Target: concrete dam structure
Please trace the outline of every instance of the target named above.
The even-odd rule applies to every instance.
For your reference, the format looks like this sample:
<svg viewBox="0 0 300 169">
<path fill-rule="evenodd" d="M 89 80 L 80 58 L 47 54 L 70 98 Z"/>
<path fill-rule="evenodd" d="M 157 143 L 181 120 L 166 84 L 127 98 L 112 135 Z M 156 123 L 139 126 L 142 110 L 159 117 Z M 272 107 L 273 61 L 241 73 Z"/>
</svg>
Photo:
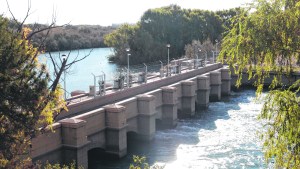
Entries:
<svg viewBox="0 0 300 169">
<path fill-rule="evenodd" d="M 68 164 L 74 160 L 76 161 L 76 165 L 88 168 L 88 157 L 89 151 L 99 148 L 103 149 L 106 153 L 114 155 L 118 157 L 124 157 L 127 152 L 127 133 L 135 133 L 134 139 L 142 141 L 149 141 L 153 140 L 158 125 L 161 128 L 175 128 L 178 118 L 193 117 L 196 111 L 207 108 L 210 101 L 216 101 L 220 100 L 222 95 L 229 95 L 231 90 L 231 77 L 229 68 L 219 63 L 216 64 L 210 64 L 205 67 L 195 69 L 176 75 L 145 83 L 135 87 L 129 88 L 116 92 L 102 96 L 86 99 L 68 106 L 69 112 L 63 112 L 59 117 L 60 120 L 52 125 L 52 131 L 49 129 L 32 140 L 31 156 L 34 161 Z"/>
</svg>

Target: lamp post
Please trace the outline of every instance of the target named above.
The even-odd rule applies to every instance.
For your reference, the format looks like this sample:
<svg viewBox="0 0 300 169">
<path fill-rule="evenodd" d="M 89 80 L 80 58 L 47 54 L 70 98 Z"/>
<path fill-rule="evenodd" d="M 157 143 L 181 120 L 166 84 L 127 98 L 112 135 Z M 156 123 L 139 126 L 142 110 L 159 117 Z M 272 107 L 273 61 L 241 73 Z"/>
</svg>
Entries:
<svg viewBox="0 0 300 169">
<path fill-rule="evenodd" d="M 216 50 L 215 54 L 216 58 L 218 55 L 217 49 L 218 51 L 217 47 L 219 42 L 217 41 L 219 40 L 215 40 L 216 44 Z M 213 58 L 213 62 L 214 64 L 214 60 Z"/>
<path fill-rule="evenodd" d="M 66 63 L 64 62 L 66 62 L 66 58 L 67 58 L 65 54 L 63 54 L 62 57 L 63 61 L 62 65 L 63 67 L 64 77 L 63 82 L 64 80 L 64 95 L 65 101 L 67 99 L 66 92 L 67 91 L 66 88 L 66 74 L 65 67 Z"/>
<path fill-rule="evenodd" d="M 169 52 L 170 44 L 167 44 L 166 46 L 168 50 L 168 54 L 167 63 L 168 64 L 167 67 L 167 76 L 169 76 Z"/>
<path fill-rule="evenodd" d="M 197 64 L 199 64 L 198 61 L 199 63 L 198 53 L 197 51 L 196 58 L 197 56 L 196 65 L 197 70 L 199 65 Z M 201 51 L 198 47 L 198 51 L 201 52 Z"/>
<path fill-rule="evenodd" d="M 130 84 L 129 79 L 129 58 L 131 54 L 129 53 L 130 49 L 131 48 L 126 48 L 127 56 L 127 87 L 128 89 L 130 87 L 129 82 Z"/>
<path fill-rule="evenodd" d="M 207 58 L 207 52 L 205 51 L 204 50 L 205 54 L 205 66 L 206 68 Z"/>
<path fill-rule="evenodd" d="M 215 53 L 213 50 L 211 51 L 213 55 L 213 64 L 214 62 Z"/>
</svg>

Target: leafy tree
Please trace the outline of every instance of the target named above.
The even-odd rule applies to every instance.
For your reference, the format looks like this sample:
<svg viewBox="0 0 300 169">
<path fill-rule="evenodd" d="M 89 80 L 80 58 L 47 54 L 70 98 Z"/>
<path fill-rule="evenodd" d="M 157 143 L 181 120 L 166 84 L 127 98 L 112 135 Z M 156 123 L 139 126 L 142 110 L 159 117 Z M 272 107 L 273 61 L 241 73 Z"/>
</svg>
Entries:
<svg viewBox="0 0 300 169">
<path fill-rule="evenodd" d="M 30 140 L 34 135 L 38 133 L 40 127 L 47 126 L 53 122 L 53 116 L 60 112 L 60 110 L 65 108 L 65 103 L 62 97 L 62 91 L 58 83 L 52 84 L 50 89 L 49 87 L 49 76 L 46 70 L 46 66 L 38 62 L 38 56 L 40 48 L 34 48 L 29 38 L 32 33 L 29 28 L 23 26 L 23 24 L 16 22 L 18 28 L 14 29 L 9 28 L 9 20 L 0 15 L 0 65 L 0 126 L 0 168 L 27 168 L 25 166 L 30 164 L 29 154 L 30 146 Z M 58 74 L 57 78 L 59 79 L 61 74 Z"/>
<path fill-rule="evenodd" d="M 267 96 L 260 117 L 267 120 L 267 131 L 262 135 L 265 157 L 267 160 L 274 159 L 276 167 L 293 168 L 300 168 L 300 131 L 299 86 L 299 81 L 295 82 L 290 88 L 286 89 L 278 87 L 285 85 L 282 82 L 282 77 L 289 78 L 292 72 L 299 67 L 300 38 L 299 33 L 300 19 L 300 2 L 296 0 L 257 0 L 236 17 L 233 17 L 232 28 L 223 40 L 220 60 L 224 61 L 235 68 L 235 72 L 240 77 L 236 85 L 240 86 L 242 71 L 247 70 L 249 78 L 255 78 L 258 94 L 262 91 L 265 78 L 269 78 L 270 72 L 276 72 L 277 74 L 273 79 L 272 83 L 269 88 L 271 90 Z"/>
<path fill-rule="evenodd" d="M 106 44 L 109 46 L 113 46 L 115 55 L 110 57 L 109 59 L 112 61 L 116 61 L 120 63 L 126 63 L 126 48 L 130 47 L 129 46 L 129 39 L 131 39 L 135 33 L 136 30 L 138 26 L 133 26 L 128 24 L 124 24 L 116 30 L 109 34 L 105 35 L 104 40 L 105 44 Z"/>
<path fill-rule="evenodd" d="M 110 26 L 106 27 L 95 25 L 64 25 L 51 30 L 47 36 L 46 41 L 44 45 L 45 51 L 49 52 L 56 51 L 63 51 L 68 50 L 81 49 L 101 47 L 108 47 L 104 43 L 104 35 L 112 32 L 115 28 Z M 46 25 L 35 23 L 37 24 L 31 24 L 25 25 L 34 31 L 41 31 L 32 37 L 32 42 L 35 47 L 40 44 L 42 40 L 43 40 L 47 33 L 47 29 L 50 25 Z"/>
<path fill-rule="evenodd" d="M 176 5 L 169 5 L 171 6 L 147 10 L 141 18 L 140 22 L 136 25 L 124 25 L 105 37 L 105 44 L 114 48 L 114 55 L 110 56 L 110 60 L 115 61 L 122 64 L 126 64 L 126 57 L 125 48 L 130 47 L 131 49 L 131 57 L 134 63 L 152 62 L 159 60 L 166 60 L 167 53 L 166 44 L 171 44 L 170 53 L 171 58 L 178 58 L 185 54 L 185 45 L 190 43 L 194 40 L 198 40 L 202 43 L 209 39 L 213 42 L 221 37 L 224 31 L 223 24 L 226 20 L 226 12 L 221 14 L 225 16 L 222 18 L 214 12 L 199 10 L 190 10 L 182 9 Z"/>
</svg>

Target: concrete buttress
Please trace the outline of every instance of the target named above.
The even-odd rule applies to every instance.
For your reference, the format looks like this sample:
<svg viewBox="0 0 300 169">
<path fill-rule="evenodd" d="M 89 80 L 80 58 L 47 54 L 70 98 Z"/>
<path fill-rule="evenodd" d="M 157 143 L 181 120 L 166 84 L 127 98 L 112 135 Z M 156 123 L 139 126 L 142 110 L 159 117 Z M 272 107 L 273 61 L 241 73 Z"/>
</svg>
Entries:
<svg viewBox="0 0 300 169">
<path fill-rule="evenodd" d="M 205 108 L 205 109 L 208 108 L 209 104 L 210 88 L 210 76 L 209 74 L 205 74 L 197 77 L 197 91 L 196 104 L 197 110 L 199 110 Z"/>
<path fill-rule="evenodd" d="M 126 120 L 125 109 L 127 109 L 123 106 L 114 104 L 110 104 L 105 106 L 104 107 L 106 115 L 106 151 L 107 153 L 116 155 L 120 158 L 126 155 L 127 153 L 127 139 Z"/>
<path fill-rule="evenodd" d="M 210 73 L 210 84 L 211 88 L 210 93 L 210 101 L 219 101 L 221 98 L 221 83 L 222 85 L 221 78 L 221 74 L 220 70 L 216 70 L 211 72 Z"/>
<path fill-rule="evenodd" d="M 69 164 L 73 162 L 74 159 L 76 161 L 76 165 L 78 164 L 83 167 L 87 168 L 88 164 L 87 153 L 87 146 L 85 146 L 89 143 L 87 140 L 87 136 L 85 127 L 86 123 L 86 121 L 78 119 L 72 119 L 69 118 L 59 121 L 61 123 L 62 127 L 62 138 L 63 150 L 62 162 L 65 164 Z"/>
<path fill-rule="evenodd" d="M 181 82 L 182 92 L 181 104 L 182 106 L 180 116 L 185 117 L 191 117 L 195 115 L 195 109 L 196 91 L 196 83 L 193 81 L 183 81 Z"/>
<path fill-rule="evenodd" d="M 156 128 L 155 121 L 156 110 L 155 103 L 155 97 L 156 96 L 143 94 L 144 95 L 139 95 L 137 96 L 138 112 L 138 139 L 147 141 L 151 141 L 154 137 Z"/>
<path fill-rule="evenodd" d="M 231 78 L 230 69 L 227 67 L 225 67 L 221 69 L 221 79 L 222 83 L 221 88 L 221 94 L 225 96 L 230 94 L 231 88 Z"/>
<path fill-rule="evenodd" d="M 165 128 L 174 128 L 177 124 L 177 97 L 176 90 L 178 90 L 174 87 L 165 86 L 167 87 L 161 87 L 162 91 L 162 127 Z"/>
</svg>

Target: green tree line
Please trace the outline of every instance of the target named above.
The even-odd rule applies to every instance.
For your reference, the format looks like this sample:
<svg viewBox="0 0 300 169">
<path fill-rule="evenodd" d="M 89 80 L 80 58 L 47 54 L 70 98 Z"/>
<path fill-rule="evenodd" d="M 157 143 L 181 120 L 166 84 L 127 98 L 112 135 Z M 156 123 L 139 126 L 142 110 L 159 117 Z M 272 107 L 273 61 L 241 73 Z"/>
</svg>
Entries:
<svg viewBox="0 0 300 169">
<path fill-rule="evenodd" d="M 236 15 L 239 10 L 239 8 L 215 12 L 196 9 L 182 9 L 178 6 L 174 5 L 169 5 L 171 6 L 147 10 L 143 15 L 138 23 L 134 25 L 124 24 L 116 30 L 105 36 L 104 40 L 105 44 L 114 48 L 114 54 L 108 58 L 118 63 L 123 64 L 127 63 L 126 56 L 126 48 L 130 47 L 131 59 L 131 63 L 135 64 L 136 63 L 150 62 L 160 60 L 166 60 L 167 52 L 166 44 L 171 44 L 170 53 L 170 58 L 178 58 L 185 54 L 185 45 L 190 44 L 194 39 L 203 42 L 210 39 L 214 44 L 216 40 L 221 40 L 222 34 L 228 30 L 230 25 L 230 18 Z"/>
<path fill-rule="evenodd" d="M 44 44 L 45 44 L 44 49 L 46 51 L 60 51 L 67 50 L 84 49 L 89 48 L 108 47 L 104 43 L 103 36 L 111 32 L 117 28 L 110 26 L 105 27 L 97 25 L 65 25 L 65 26 L 53 28 L 48 35 L 46 30 L 39 33 L 32 37 L 32 43 L 36 46 L 42 42 L 44 37 L 47 37 Z M 48 27 L 48 25 L 36 24 L 29 24 L 25 26 L 27 26 L 33 30 L 40 30 Z"/>
</svg>

